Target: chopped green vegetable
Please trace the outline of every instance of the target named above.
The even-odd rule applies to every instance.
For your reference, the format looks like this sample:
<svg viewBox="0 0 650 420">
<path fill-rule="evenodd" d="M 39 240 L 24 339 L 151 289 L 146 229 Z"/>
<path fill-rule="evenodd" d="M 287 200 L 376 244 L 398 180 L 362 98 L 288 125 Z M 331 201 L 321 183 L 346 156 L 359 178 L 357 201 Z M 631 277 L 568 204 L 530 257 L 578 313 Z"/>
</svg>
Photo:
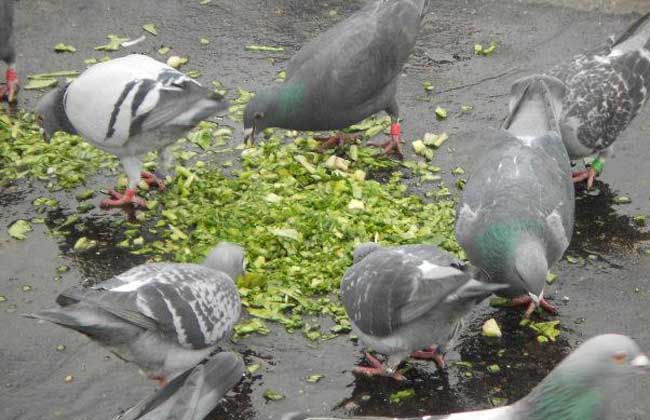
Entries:
<svg viewBox="0 0 650 420">
<path fill-rule="evenodd" d="M 62 265 L 58 267 L 57 266 L 56 272 L 60 274 L 67 272 L 70 270 L 70 267 L 66 265 Z"/>
<path fill-rule="evenodd" d="M 493 373 L 497 373 L 501 370 L 499 365 L 495 364 L 487 366 L 487 368 L 488 372 Z"/>
<path fill-rule="evenodd" d="M 542 322 L 537 323 L 533 322 L 528 322 L 528 327 L 537 333 L 552 341 L 556 341 L 556 339 L 560 334 L 561 332 L 558 327 L 560 323 L 559 319 L 554 321 Z"/>
<path fill-rule="evenodd" d="M 64 77 L 77 77 L 80 73 L 74 70 L 70 71 L 65 70 L 63 71 L 53 72 L 49 73 L 45 73 L 30 75 L 28 77 L 29 80 L 43 80 L 47 79 L 47 80 L 55 78 Z"/>
<path fill-rule="evenodd" d="M 250 46 L 245 46 L 246 50 L 258 52 L 282 52 L 285 50 L 284 47 L 267 46 L 261 45 L 248 45 Z"/>
<path fill-rule="evenodd" d="M 95 46 L 95 50 L 102 51 L 117 51 L 120 47 L 122 43 L 127 41 L 130 39 L 127 37 L 120 37 L 116 35 L 111 34 L 108 35 L 109 43 L 96 47 Z"/>
<path fill-rule="evenodd" d="M 446 119 L 448 115 L 448 111 L 446 109 L 439 106 L 435 108 L 435 114 L 438 119 L 443 120 L 441 119 Z"/>
<path fill-rule="evenodd" d="M 87 251 L 96 247 L 97 246 L 97 242 L 95 240 L 91 240 L 86 237 L 80 237 L 76 242 L 74 245 L 73 249 L 78 252 L 82 252 Z"/>
<path fill-rule="evenodd" d="M 248 372 L 252 374 L 258 371 L 261 367 L 262 366 L 258 363 L 256 363 L 254 364 L 248 365 L 246 368 Z"/>
<path fill-rule="evenodd" d="M 78 201 L 82 201 L 87 200 L 95 196 L 95 191 L 90 189 L 89 189 L 78 193 L 77 195 L 76 193 L 76 198 Z"/>
<path fill-rule="evenodd" d="M 391 404 L 398 404 L 405 400 L 407 400 L 413 398 L 416 394 L 414 389 L 410 388 L 408 389 L 404 389 L 392 394 L 389 396 L 389 400 Z"/>
<path fill-rule="evenodd" d="M 98 60 L 95 58 L 84 59 L 84 64 L 86 64 L 88 66 L 92 65 L 97 64 Z"/>
<path fill-rule="evenodd" d="M 29 80 L 27 84 L 23 86 L 23 89 L 28 90 L 47 89 L 56 86 L 59 82 L 55 79 L 38 79 L 34 80 Z"/>
<path fill-rule="evenodd" d="M 59 43 L 55 45 L 54 50 L 54 51 L 59 53 L 64 52 L 68 52 L 72 53 L 76 52 L 76 48 L 75 47 L 71 45 L 67 45 L 63 43 Z"/>
<path fill-rule="evenodd" d="M 498 338 L 502 337 L 502 333 L 500 328 L 495 319 L 491 318 L 484 323 L 482 327 L 482 332 L 484 336 L 489 337 L 494 337 Z"/>
<path fill-rule="evenodd" d="M 464 169 L 460 167 L 455 167 L 457 168 L 452 169 L 451 173 L 454 175 L 463 175 L 465 173 Z"/>
<path fill-rule="evenodd" d="M 278 81 L 282 81 L 286 80 L 287 75 L 286 71 L 282 70 L 277 75 L 275 80 Z"/>
<path fill-rule="evenodd" d="M 25 220 L 19 219 L 11 225 L 8 230 L 9 235 L 13 238 L 18 240 L 22 240 L 26 239 L 26 235 L 33 230 L 31 223 Z"/>
<path fill-rule="evenodd" d="M 186 57 L 173 56 L 169 57 L 167 61 L 167 65 L 176 69 L 178 69 L 182 66 L 188 63 L 189 59 Z"/>
<path fill-rule="evenodd" d="M 580 259 L 570 255 L 567 255 L 566 258 L 567 262 L 569 262 L 571 264 L 576 264 L 580 262 Z"/>
<path fill-rule="evenodd" d="M 313 374 L 306 378 L 306 381 L 310 383 L 316 383 L 318 382 L 325 377 L 325 375 L 319 374 Z"/>
<path fill-rule="evenodd" d="M 497 43 L 494 41 L 492 41 L 489 47 L 485 48 L 480 44 L 475 44 L 474 49 L 475 54 L 478 55 L 489 56 L 495 53 L 497 48 Z"/>
<path fill-rule="evenodd" d="M 270 333 L 270 331 L 263 321 L 257 318 L 254 318 L 247 321 L 239 324 L 235 326 L 235 331 L 237 335 L 242 336 L 250 334 L 256 332 L 262 335 L 266 335 Z"/>
<path fill-rule="evenodd" d="M 162 55 L 164 55 L 168 54 L 171 50 L 171 48 L 167 46 L 162 46 L 162 47 L 158 49 L 158 53 Z"/>
<path fill-rule="evenodd" d="M 551 285 L 552 284 L 557 280 L 559 276 L 558 274 L 549 272 L 547 275 L 546 280 L 547 284 Z"/>
<path fill-rule="evenodd" d="M 206 38 L 200 38 L 200 44 L 206 46 L 204 45 L 208 45 L 210 44 L 210 40 Z"/>
<path fill-rule="evenodd" d="M 423 87 L 426 92 L 430 92 L 434 91 L 434 86 L 431 82 L 427 81 L 426 81 L 424 82 L 423 83 Z"/>
<path fill-rule="evenodd" d="M 631 198 L 630 198 L 626 196 L 616 196 L 613 200 L 615 204 L 622 205 L 626 204 L 630 204 L 632 202 Z"/>
<path fill-rule="evenodd" d="M 141 28 L 147 32 L 157 37 L 158 33 L 156 26 L 153 24 L 146 24 Z"/>
<path fill-rule="evenodd" d="M 646 225 L 646 216 L 644 215 L 636 215 L 638 216 L 634 216 L 633 219 L 634 221 L 637 225 L 642 227 Z"/>
<path fill-rule="evenodd" d="M 191 70 L 186 72 L 187 76 L 191 77 L 192 78 L 196 78 L 194 79 L 201 77 L 202 73 L 200 71 L 196 70 Z"/>
<path fill-rule="evenodd" d="M 270 389 L 268 389 L 263 393 L 263 397 L 267 400 L 272 401 L 276 401 L 284 399 L 285 397 L 284 395 L 278 392 L 274 391 Z"/>
<path fill-rule="evenodd" d="M 466 113 L 468 113 L 472 111 L 474 107 L 470 105 L 462 105 L 461 108 L 461 112 Z"/>
</svg>

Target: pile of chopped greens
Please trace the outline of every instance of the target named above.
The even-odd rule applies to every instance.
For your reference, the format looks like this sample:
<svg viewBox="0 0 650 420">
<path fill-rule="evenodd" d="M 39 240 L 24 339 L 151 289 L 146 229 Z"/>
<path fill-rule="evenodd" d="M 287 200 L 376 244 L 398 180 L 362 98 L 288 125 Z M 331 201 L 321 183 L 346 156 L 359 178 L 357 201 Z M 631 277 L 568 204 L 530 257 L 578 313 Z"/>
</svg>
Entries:
<svg viewBox="0 0 650 420">
<path fill-rule="evenodd" d="M 364 142 L 325 152 L 319 150 L 320 143 L 310 135 L 282 130 L 264 130 L 266 139 L 254 148 L 232 147 L 232 128 L 214 123 L 202 123 L 185 141 L 181 141 L 175 154 L 179 165 L 165 192 L 143 192 L 151 203 L 150 210 L 142 214 L 140 225 L 124 225 L 124 240 L 115 245 L 155 259 L 188 262 L 200 261 L 220 240 L 242 244 L 247 250 L 248 274 L 237 281 L 242 300 L 252 319 L 239 325 L 236 330 L 239 335 L 270 332 L 264 320 L 282 323 L 289 330 L 302 330 L 309 339 L 325 339 L 350 330 L 350 324 L 338 298 L 339 281 L 351 263 L 352 252 L 359 243 L 376 240 L 384 244 L 433 243 L 461 255 L 454 233 L 455 203 L 451 200 L 447 189 L 431 186 L 433 201 L 428 203 L 421 197 L 408 193 L 397 162 L 384 158 L 378 148 L 361 146 Z M 91 175 L 105 168 L 115 169 L 117 160 L 76 137 L 59 133 L 50 144 L 44 142 L 32 117 L 25 115 L 15 119 L 2 115 L 0 119 L 0 176 L 5 183 L 21 179 L 44 181 L 51 190 L 72 188 L 86 183 Z M 365 138 L 384 132 L 391 120 L 374 117 L 349 129 Z M 326 314 L 335 321 L 329 332 L 322 332 L 319 325 L 305 324 L 305 314 Z M 230 119 L 238 119 L 251 93 L 242 90 L 230 111 Z M 436 170 L 423 163 L 425 171 Z M 383 183 L 372 178 L 384 178 Z M 228 175 L 220 167 L 228 168 Z"/>
</svg>

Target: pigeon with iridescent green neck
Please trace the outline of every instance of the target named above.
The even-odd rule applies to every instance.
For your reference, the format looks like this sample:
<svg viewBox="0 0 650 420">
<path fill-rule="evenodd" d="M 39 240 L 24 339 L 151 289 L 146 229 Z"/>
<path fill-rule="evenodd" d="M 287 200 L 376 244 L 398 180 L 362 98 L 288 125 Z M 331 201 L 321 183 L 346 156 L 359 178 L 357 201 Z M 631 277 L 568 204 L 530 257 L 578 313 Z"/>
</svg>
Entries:
<svg viewBox="0 0 650 420">
<path fill-rule="evenodd" d="M 352 325 L 353 330 L 365 346 L 388 357 L 384 364 L 367 352 L 366 358 L 372 367 L 357 367 L 354 372 L 367 375 L 387 375 L 399 380 L 405 379 L 397 370 L 400 363 L 410 355 L 417 358 L 433 359 L 443 369 L 446 365 L 444 358 L 445 348 L 453 343 L 463 326 L 463 318 L 475 305 L 495 291 L 508 286 L 486 283 L 476 279 L 480 273 L 474 273 L 471 267 L 465 267 L 455 257 L 433 245 L 408 245 L 384 248 L 375 243 L 361 244 L 354 252 L 354 264 L 345 274 L 341 283 L 341 299 Z"/>
<path fill-rule="evenodd" d="M 384 144 L 385 152 L 396 151 L 401 154 L 401 129 L 398 121 L 399 108 L 395 98 L 400 73 L 414 46 L 422 19 L 427 10 L 428 0 L 374 0 L 342 22 L 334 26 L 306 45 L 289 61 L 286 82 L 258 93 L 247 106 L 244 113 L 244 130 L 246 137 L 254 141 L 254 135 L 268 126 L 296 130 L 321 131 L 343 129 L 381 111 L 385 111 L 392 117 L 391 140 Z M 338 135 L 327 140 L 329 144 L 340 143 L 342 137 Z"/>
<path fill-rule="evenodd" d="M 14 0 L 3 0 L 0 4 L 0 57 L 8 66 L 6 73 L 6 84 L 0 86 L 0 102 L 6 98 L 10 104 L 15 103 L 19 84 L 18 76 L 15 65 L 16 53 L 15 49 L 13 25 L 14 13 Z"/>
<path fill-rule="evenodd" d="M 560 137 L 557 117 L 561 111 L 561 104 L 555 99 L 564 88 L 559 80 L 545 76 L 537 76 L 522 80 L 513 87 L 511 107 L 513 111 L 505 125 L 506 130 L 498 130 L 499 142 L 484 155 L 465 187 L 458 213 L 456 228 L 457 239 L 465 251 L 471 263 L 488 273 L 490 281 L 509 284 L 510 288 L 497 293 L 513 299 L 512 305 L 527 305 L 526 317 L 538 306 L 555 313 L 555 309 L 546 302 L 543 293 L 549 268 L 561 258 L 568 246 L 573 233 L 575 204 L 574 189 L 569 176 L 570 168 L 568 155 Z"/>
<path fill-rule="evenodd" d="M 574 182 L 586 181 L 589 189 L 592 185 L 596 176 L 602 172 L 606 156 L 611 154 L 614 142 L 636 116 L 647 100 L 650 87 L 650 13 L 642 17 L 634 23 L 621 35 L 611 41 L 605 46 L 574 57 L 570 63 L 554 67 L 545 74 L 558 78 L 566 86 L 563 95 L 556 98 L 563 103 L 563 111 L 559 119 L 562 137 L 571 159 L 577 159 L 597 155 L 596 159 L 584 170 L 573 174 Z"/>
<path fill-rule="evenodd" d="M 526 397 L 511 405 L 497 408 L 439 416 L 429 416 L 405 418 L 385 417 L 352 417 L 347 420 L 600 420 L 615 419 L 609 415 L 609 407 L 624 383 L 636 382 L 642 375 L 650 375 L 650 361 L 633 340 L 623 335 L 609 334 L 597 336 L 586 341 L 564 360 L 536 387 Z M 302 413 L 291 413 L 283 416 L 280 420 L 345 420 L 328 416 L 312 416 Z"/>
</svg>

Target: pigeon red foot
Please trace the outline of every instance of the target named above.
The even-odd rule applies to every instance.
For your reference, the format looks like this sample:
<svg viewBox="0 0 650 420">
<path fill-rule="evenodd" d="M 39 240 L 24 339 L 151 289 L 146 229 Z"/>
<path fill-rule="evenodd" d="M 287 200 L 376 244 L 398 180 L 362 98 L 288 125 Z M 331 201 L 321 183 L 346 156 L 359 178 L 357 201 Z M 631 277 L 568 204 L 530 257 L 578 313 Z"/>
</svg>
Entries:
<svg viewBox="0 0 650 420">
<path fill-rule="evenodd" d="M 113 199 L 106 199 L 101 202 L 100 207 L 105 209 L 113 207 L 119 207 L 130 206 L 143 208 L 147 207 L 146 201 L 142 198 L 136 195 L 136 190 L 131 188 L 127 188 L 124 194 L 118 192 L 114 190 L 109 190 L 109 194 Z"/>
<path fill-rule="evenodd" d="M 535 303 L 530 296 L 521 296 L 511 300 L 510 304 L 508 306 L 512 307 L 525 306 L 527 307 L 525 314 L 525 318 L 529 318 L 532 314 L 536 307 Z M 552 305 L 543 297 L 540 301 L 539 306 L 545 311 L 553 315 L 559 314 L 557 308 Z"/>
<path fill-rule="evenodd" d="M 388 155 L 392 153 L 396 154 L 400 159 L 404 159 L 403 158 L 401 135 L 401 127 L 400 123 L 393 123 L 391 126 L 391 139 L 383 143 L 379 144 L 373 144 L 373 145 L 384 148 L 384 153 Z"/>
<path fill-rule="evenodd" d="M 163 191 L 167 188 L 166 187 L 165 183 L 161 178 L 151 172 L 143 171 L 142 170 L 141 175 L 142 180 L 150 186 L 154 186 L 158 188 L 158 190 Z"/>
<path fill-rule="evenodd" d="M 366 352 L 366 358 L 369 363 L 372 367 L 359 366 L 355 367 L 353 371 L 355 373 L 368 376 L 388 376 L 393 378 L 398 381 L 402 381 L 406 380 L 406 377 L 400 373 L 396 371 L 392 373 L 385 367 L 385 365 L 376 358 L 370 354 Z"/>
<path fill-rule="evenodd" d="M 6 73 L 6 93 L 7 101 L 11 104 L 17 103 L 17 96 L 19 89 L 19 80 L 18 75 L 15 69 L 9 68 Z"/>
<path fill-rule="evenodd" d="M 314 139 L 321 142 L 320 149 L 323 150 L 327 149 L 332 148 L 340 147 L 348 143 L 352 142 L 358 138 L 358 136 L 352 136 L 341 132 L 337 132 L 336 134 L 329 136 L 315 136 Z"/>
<path fill-rule="evenodd" d="M 411 355 L 412 358 L 429 360 L 433 360 L 440 369 L 447 369 L 447 363 L 445 359 L 445 353 L 441 350 L 439 346 L 433 346 L 425 350 L 412 352 Z"/>
<path fill-rule="evenodd" d="M 574 172 L 572 175 L 573 183 L 577 183 L 581 182 L 586 181 L 588 189 L 591 189 L 598 174 L 598 172 L 592 166 L 582 171 Z"/>
</svg>

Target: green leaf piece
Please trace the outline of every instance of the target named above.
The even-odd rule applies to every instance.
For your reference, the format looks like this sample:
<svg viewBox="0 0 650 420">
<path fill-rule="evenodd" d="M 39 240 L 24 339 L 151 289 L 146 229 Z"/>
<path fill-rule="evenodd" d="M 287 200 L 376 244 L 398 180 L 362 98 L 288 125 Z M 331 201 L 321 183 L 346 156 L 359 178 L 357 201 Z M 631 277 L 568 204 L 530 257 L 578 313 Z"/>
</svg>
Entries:
<svg viewBox="0 0 650 420">
<path fill-rule="evenodd" d="M 32 231 L 32 227 L 31 223 L 25 220 L 20 219 L 15 222 L 9 227 L 8 232 L 11 237 L 18 240 L 22 240 L 26 239 L 28 233 Z"/>
<path fill-rule="evenodd" d="M 146 24 L 142 26 L 143 30 L 157 37 L 158 33 L 156 26 L 153 24 Z"/>
</svg>

